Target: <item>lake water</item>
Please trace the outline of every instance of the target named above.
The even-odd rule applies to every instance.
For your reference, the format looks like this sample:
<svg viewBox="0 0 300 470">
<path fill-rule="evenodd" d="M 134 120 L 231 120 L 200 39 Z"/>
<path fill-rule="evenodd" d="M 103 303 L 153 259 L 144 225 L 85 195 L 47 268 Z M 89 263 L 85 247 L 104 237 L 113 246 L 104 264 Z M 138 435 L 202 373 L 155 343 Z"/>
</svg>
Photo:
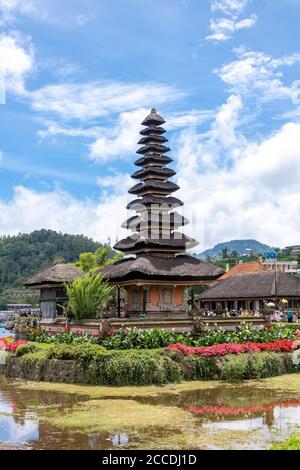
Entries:
<svg viewBox="0 0 300 470">
<path fill-rule="evenodd" d="M 3 325 L 0 324 L 0 338 L 4 338 L 10 336 L 12 336 L 12 332 L 5 329 Z"/>
<path fill-rule="evenodd" d="M 185 390 L 182 386 L 129 388 L 88 387 L 86 396 L 82 386 L 76 387 L 59 384 L 60 392 L 49 390 L 36 390 L 34 385 L 23 389 L 11 382 L 0 378 L 0 448 L 49 449 L 188 449 L 268 449 L 273 444 L 284 440 L 294 433 L 300 433 L 300 393 L 252 387 L 249 383 L 241 385 L 211 385 L 207 388 L 201 383 L 192 385 L 192 390 Z"/>
</svg>

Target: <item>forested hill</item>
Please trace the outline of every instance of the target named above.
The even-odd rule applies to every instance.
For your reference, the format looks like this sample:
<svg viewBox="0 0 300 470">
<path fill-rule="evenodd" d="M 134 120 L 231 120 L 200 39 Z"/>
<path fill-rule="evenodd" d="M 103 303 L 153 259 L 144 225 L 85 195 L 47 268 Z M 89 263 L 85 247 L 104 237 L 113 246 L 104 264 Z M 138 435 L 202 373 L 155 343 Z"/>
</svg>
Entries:
<svg viewBox="0 0 300 470">
<path fill-rule="evenodd" d="M 208 257 L 215 258 L 221 257 L 222 253 L 222 250 L 226 249 L 230 252 L 236 251 L 238 254 L 242 255 L 251 252 L 259 254 L 259 253 L 263 254 L 268 251 L 270 251 L 273 249 L 271 247 L 265 244 L 261 243 L 256 240 L 250 239 L 244 240 L 234 240 L 217 244 L 214 248 L 206 250 L 198 255 L 199 258 L 204 260 Z"/>
<path fill-rule="evenodd" d="M 7 288 L 21 286 L 24 279 L 42 268 L 52 264 L 55 260 L 62 259 L 67 262 L 74 262 L 78 260 L 80 253 L 94 251 L 102 245 L 82 235 L 74 235 L 58 233 L 51 230 L 40 230 L 35 231 L 30 234 L 20 234 L 16 236 L 0 236 L 0 292 Z"/>
</svg>

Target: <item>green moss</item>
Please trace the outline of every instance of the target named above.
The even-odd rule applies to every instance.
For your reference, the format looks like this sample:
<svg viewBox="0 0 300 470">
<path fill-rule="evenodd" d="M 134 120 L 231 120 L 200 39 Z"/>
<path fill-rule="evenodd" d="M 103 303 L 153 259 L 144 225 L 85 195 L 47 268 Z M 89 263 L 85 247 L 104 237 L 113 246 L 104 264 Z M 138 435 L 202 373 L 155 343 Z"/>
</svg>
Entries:
<svg viewBox="0 0 300 470">
<path fill-rule="evenodd" d="M 291 438 L 284 442 L 280 444 L 273 446 L 271 450 L 284 450 L 282 451 L 290 450 L 294 451 L 296 450 L 300 450 L 300 435 L 296 436 L 292 436 Z"/>
</svg>

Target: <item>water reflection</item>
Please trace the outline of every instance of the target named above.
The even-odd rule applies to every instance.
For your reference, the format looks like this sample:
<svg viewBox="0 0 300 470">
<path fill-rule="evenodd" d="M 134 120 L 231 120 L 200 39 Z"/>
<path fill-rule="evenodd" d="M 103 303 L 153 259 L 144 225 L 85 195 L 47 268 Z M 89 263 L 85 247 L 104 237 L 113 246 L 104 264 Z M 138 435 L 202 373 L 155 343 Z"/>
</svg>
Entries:
<svg viewBox="0 0 300 470">
<path fill-rule="evenodd" d="M 12 332 L 4 328 L 3 325 L 0 324 L 0 338 L 5 338 L 9 336 L 12 336 L 13 335 Z"/>
<path fill-rule="evenodd" d="M 24 444 L 31 440 L 35 441 L 39 440 L 39 423 L 37 414 L 31 413 L 25 413 L 24 416 L 17 414 L 17 406 L 15 402 L 8 400 L 5 396 L 5 394 L 0 392 L 0 442 L 12 444 Z"/>
<path fill-rule="evenodd" d="M 125 433 L 117 433 L 112 436 L 111 437 L 110 439 L 113 445 L 113 447 L 123 447 L 127 446 L 129 442 L 129 438 L 127 434 Z"/>
<path fill-rule="evenodd" d="M 43 391 L 21 390 L 14 388 L 10 382 L 0 382 L 0 444 L 5 444 L 34 449 L 86 449 L 95 450 L 119 448 L 137 448 L 146 449 L 167 446 L 169 438 L 179 446 L 183 433 L 187 440 L 186 448 L 221 448 L 229 444 L 238 448 L 268 448 L 275 440 L 283 440 L 296 430 L 300 430 L 300 395 L 274 390 L 266 394 L 264 390 L 245 385 L 199 390 L 169 395 L 162 393 L 155 397 L 136 397 L 136 412 L 138 417 L 140 404 L 173 407 L 181 410 L 190 418 L 189 427 L 185 427 L 179 422 L 174 421 L 164 429 L 159 424 L 146 427 L 138 421 L 134 428 L 129 428 L 125 423 L 113 432 L 109 430 L 100 432 L 91 430 L 87 432 L 77 429 L 61 429 L 53 426 L 45 420 L 45 410 L 52 410 L 65 416 L 71 413 L 75 405 L 89 399 L 78 395 Z M 239 436 L 246 432 L 255 433 L 254 437 L 240 438 L 232 443 L 228 434 L 235 433 Z M 217 438 L 221 435 L 227 436 L 227 441 L 221 445 Z M 116 406 L 118 399 L 118 389 L 116 389 Z M 101 411 L 99 411 L 99 420 L 101 420 Z"/>
</svg>

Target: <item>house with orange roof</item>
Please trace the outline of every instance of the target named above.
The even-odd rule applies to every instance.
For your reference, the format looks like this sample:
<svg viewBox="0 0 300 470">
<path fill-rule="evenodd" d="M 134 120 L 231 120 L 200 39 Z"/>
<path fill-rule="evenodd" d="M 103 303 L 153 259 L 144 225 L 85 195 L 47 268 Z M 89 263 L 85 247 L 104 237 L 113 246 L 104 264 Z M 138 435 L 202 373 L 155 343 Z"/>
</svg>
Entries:
<svg viewBox="0 0 300 470">
<path fill-rule="evenodd" d="M 230 269 L 219 278 L 218 281 L 221 281 L 229 278 L 236 275 L 248 274 L 252 273 L 263 272 L 268 272 L 269 270 L 260 260 L 258 261 L 251 262 L 245 263 L 241 263 L 237 264 Z"/>
</svg>

